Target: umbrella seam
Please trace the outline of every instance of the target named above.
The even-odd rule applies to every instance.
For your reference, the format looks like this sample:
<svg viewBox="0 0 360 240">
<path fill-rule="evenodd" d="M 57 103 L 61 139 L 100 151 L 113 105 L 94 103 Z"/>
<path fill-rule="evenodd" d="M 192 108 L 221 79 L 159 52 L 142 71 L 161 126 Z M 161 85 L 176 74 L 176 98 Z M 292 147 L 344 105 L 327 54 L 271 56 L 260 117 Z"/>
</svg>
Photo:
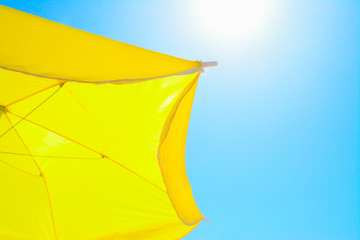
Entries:
<svg viewBox="0 0 360 240">
<path fill-rule="evenodd" d="M 110 83 L 117 84 L 115 83 L 122 84 L 127 84 L 140 82 L 152 80 L 162 78 L 173 76 L 181 75 L 185 75 L 192 74 L 197 72 L 199 73 L 203 73 L 204 71 L 204 67 L 194 67 L 189 69 L 182 72 L 171 74 L 153 77 L 148 78 L 128 79 L 116 79 L 112 80 L 96 81 L 91 81 L 81 80 L 62 78 L 52 77 L 44 75 L 31 73 L 24 71 L 14 69 L 6 67 L 0 66 L 1 69 L 12 71 L 29 75 L 44 78 L 50 79 L 59 80 L 67 82 L 89 83 L 96 84 L 105 84 Z"/>
<path fill-rule="evenodd" d="M 21 153 L 11 152 L 0 151 L 0 154 L 10 154 L 14 155 L 29 156 L 40 157 L 53 158 L 70 159 L 91 159 L 98 160 L 96 159 L 101 159 L 104 157 L 93 158 L 89 157 L 80 157 L 64 156 L 56 156 L 44 155 L 28 154 Z"/>
<path fill-rule="evenodd" d="M 197 80 L 193 80 L 192 84 L 191 85 L 181 97 L 171 118 L 171 120 L 169 124 L 169 126 L 164 137 L 159 145 L 158 150 L 158 154 L 157 154 L 159 166 L 163 177 L 164 183 L 167 189 L 167 185 L 164 176 L 162 172 L 161 161 L 160 154 L 160 150 L 162 145 L 165 141 L 166 139 L 172 124 L 173 119 L 174 119 L 178 109 L 182 101 L 187 94 L 192 88 L 195 84 Z M 191 223 L 187 223 L 186 221 L 182 219 L 177 210 L 168 191 L 167 190 L 167 194 L 169 198 L 170 202 L 171 202 L 178 217 L 185 225 L 191 226 L 205 219 L 204 217 L 202 218 L 200 218 L 195 221 Z M 194 78 L 198 78 L 198 75 L 197 77 Z"/>
</svg>

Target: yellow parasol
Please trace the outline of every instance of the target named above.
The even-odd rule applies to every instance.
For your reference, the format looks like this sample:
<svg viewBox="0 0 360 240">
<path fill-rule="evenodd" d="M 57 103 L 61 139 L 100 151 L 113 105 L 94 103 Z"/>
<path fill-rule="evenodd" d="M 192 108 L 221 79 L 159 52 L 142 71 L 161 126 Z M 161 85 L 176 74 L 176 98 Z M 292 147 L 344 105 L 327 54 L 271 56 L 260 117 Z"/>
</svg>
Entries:
<svg viewBox="0 0 360 240">
<path fill-rule="evenodd" d="M 185 60 L 140 48 L 79 30 L 0 5 L 0 227 L 0 239 L 8 240 L 23 239 L 31 240 L 52 239 L 56 240 L 179 239 L 195 228 L 204 218 L 195 204 L 185 170 L 184 153 L 189 118 L 198 78 L 204 67 L 216 64 Z"/>
</svg>

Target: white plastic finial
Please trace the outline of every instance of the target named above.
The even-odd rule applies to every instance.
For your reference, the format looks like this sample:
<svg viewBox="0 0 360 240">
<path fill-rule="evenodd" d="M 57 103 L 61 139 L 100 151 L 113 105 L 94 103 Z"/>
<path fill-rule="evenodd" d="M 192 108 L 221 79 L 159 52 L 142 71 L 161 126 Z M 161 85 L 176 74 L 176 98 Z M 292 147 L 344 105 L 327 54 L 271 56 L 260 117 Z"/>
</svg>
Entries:
<svg viewBox="0 0 360 240">
<path fill-rule="evenodd" d="M 204 67 L 214 67 L 218 65 L 219 64 L 215 61 L 212 61 L 208 62 L 201 62 L 203 68 Z"/>
</svg>

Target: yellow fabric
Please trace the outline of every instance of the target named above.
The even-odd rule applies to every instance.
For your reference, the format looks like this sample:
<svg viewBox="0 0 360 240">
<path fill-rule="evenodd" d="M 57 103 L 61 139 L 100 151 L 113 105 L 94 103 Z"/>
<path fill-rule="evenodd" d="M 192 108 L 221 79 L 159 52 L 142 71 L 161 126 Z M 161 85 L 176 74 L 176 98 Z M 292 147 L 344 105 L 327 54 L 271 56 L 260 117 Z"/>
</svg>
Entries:
<svg viewBox="0 0 360 240">
<path fill-rule="evenodd" d="M 39 240 L 46 239 L 63 240 L 180 239 L 196 227 L 203 218 L 194 201 L 185 170 L 185 149 L 187 128 L 199 73 L 175 75 L 201 65 L 196 61 L 188 61 L 143 49 L 81 31 L 0 5 L 0 231 L 0 240 Z M 112 84 L 107 81 L 124 80 L 123 84 Z"/>
<path fill-rule="evenodd" d="M 82 81 L 102 81 L 120 79 L 134 79 L 149 78 L 169 75 L 182 72 L 194 67 L 201 66 L 200 62 L 184 60 L 109 39 L 82 31 L 22 12 L 7 7 L 1 6 L 0 23 L 1 32 L 0 37 L 0 49 L 1 55 L 0 62 L 0 66 L 29 73 L 56 78 L 71 79 Z"/>
</svg>

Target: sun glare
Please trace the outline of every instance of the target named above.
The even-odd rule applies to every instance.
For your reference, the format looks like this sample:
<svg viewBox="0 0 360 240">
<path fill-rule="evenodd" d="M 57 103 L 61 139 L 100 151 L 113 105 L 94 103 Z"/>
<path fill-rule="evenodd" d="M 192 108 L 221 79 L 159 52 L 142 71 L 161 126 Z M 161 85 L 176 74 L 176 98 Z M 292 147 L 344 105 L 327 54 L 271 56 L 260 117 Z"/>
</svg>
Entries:
<svg viewBox="0 0 360 240">
<path fill-rule="evenodd" d="M 249 36 L 261 32 L 265 25 L 269 11 L 269 0 L 198 0 L 197 3 L 198 13 L 204 25 L 204 27 L 218 35 L 225 37 L 236 39 Z"/>
</svg>

